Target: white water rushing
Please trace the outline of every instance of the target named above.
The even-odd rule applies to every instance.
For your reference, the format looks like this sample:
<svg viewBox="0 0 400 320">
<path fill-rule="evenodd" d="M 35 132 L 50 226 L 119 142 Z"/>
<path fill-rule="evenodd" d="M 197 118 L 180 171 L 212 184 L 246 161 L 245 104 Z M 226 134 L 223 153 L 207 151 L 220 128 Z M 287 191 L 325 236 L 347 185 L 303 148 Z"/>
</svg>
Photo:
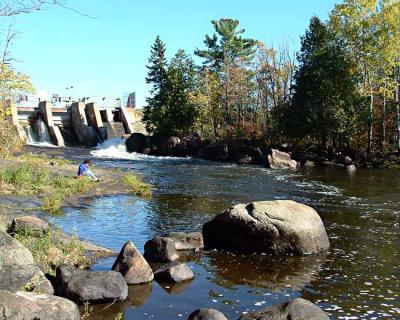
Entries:
<svg viewBox="0 0 400 320">
<path fill-rule="evenodd" d="M 57 147 L 51 141 L 47 126 L 41 118 L 38 118 L 36 122 L 35 122 L 33 126 L 30 125 L 24 128 L 27 136 L 27 144 L 30 145 L 44 147 Z"/>
<path fill-rule="evenodd" d="M 90 152 L 92 155 L 99 158 L 116 159 L 132 160 L 151 161 L 167 160 L 176 161 L 189 160 L 192 158 L 172 157 L 167 157 L 151 156 L 134 152 L 132 153 L 127 152 L 126 145 L 126 139 L 122 138 L 114 138 L 105 141 L 102 143 L 97 145 L 95 150 Z"/>
</svg>

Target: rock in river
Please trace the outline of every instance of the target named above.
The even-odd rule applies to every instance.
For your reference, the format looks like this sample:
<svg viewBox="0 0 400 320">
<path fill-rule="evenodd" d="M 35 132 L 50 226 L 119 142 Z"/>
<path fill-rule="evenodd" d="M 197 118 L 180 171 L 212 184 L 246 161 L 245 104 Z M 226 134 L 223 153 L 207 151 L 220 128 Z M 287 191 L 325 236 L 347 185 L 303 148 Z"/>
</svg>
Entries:
<svg viewBox="0 0 400 320">
<path fill-rule="evenodd" d="M 92 303 L 101 303 L 112 302 L 116 300 L 126 300 L 128 293 L 128 287 L 124 278 L 121 273 L 113 271 L 105 272 L 93 272 L 85 270 L 80 270 L 68 265 L 61 265 L 57 267 L 56 274 L 56 293 L 59 295 L 78 303 L 83 303 L 87 302 Z"/>
<path fill-rule="evenodd" d="M 189 320 L 228 320 L 225 315 L 221 312 L 215 309 L 198 309 L 191 313 L 188 319 Z"/>
<path fill-rule="evenodd" d="M 308 206 L 289 200 L 278 200 L 276 201 L 264 201 L 245 204 L 239 204 L 226 210 L 207 223 L 203 227 L 203 236 L 206 249 L 224 249 L 246 253 L 266 253 L 276 255 L 292 254 L 297 255 L 302 255 L 316 253 L 329 249 L 329 240 L 321 218 L 315 210 Z"/>
<path fill-rule="evenodd" d="M 309 301 L 305 300 L 301 298 L 296 298 L 296 299 L 277 305 L 271 307 L 258 312 L 250 312 L 246 314 L 241 316 L 238 320 L 285 320 L 289 319 L 294 320 L 303 320 L 307 319 L 318 320 L 329 320 L 329 316 L 321 309 L 317 306 Z"/>
<path fill-rule="evenodd" d="M 158 282 L 173 283 L 178 283 L 191 280 L 195 277 L 192 271 L 186 264 L 182 263 L 174 263 L 170 265 L 160 269 L 155 272 L 155 278 Z"/>
<path fill-rule="evenodd" d="M 203 237 L 201 233 L 197 232 L 190 233 L 178 232 L 173 232 L 163 237 L 156 237 L 146 242 L 144 249 L 145 249 L 144 256 L 148 261 L 159 262 L 169 262 L 177 260 L 181 255 L 186 255 L 198 252 L 204 248 Z"/>
<path fill-rule="evenodd" d="M 294 170 L 298 168 L 298 163 L 294 160 L 291 159 L 289 154 L 272 148 L 270 156 L 269 154 L 268 156 L 267 167 L 274 169 L 283 169 L 287 168 L 292 169 Z"/>
<path fill-rule="evenodd" d="M 15 320 L 34 319 L 80 320 L 80 316 L 78 308 L 73 302 L 63 298 L 51 295 L 28 292 L 21 292 L 21 291 L 14 293 L 4 290 L 0 290 L 0 311 L 1 319 L 11 319 Z"/>
<path fill-rule="evenodd" d="M 52 286 L 38 266 L 35 262 L 30 251 L 26 248 L 18 241 L 0 229 L 0 290 L 7 290 L 13 292 L 27 289 L 42 293 L 53 294 L 54 291 Z"/>
<path fill-rule="evenodd" d="M 128 241 L 123 247 L 114 264 L 111 270 L 119 272 L 123 275 L 128 285 L 129 284 L 137 284 L 146 283 L 152 281 L 154 277 L 153 273 L 151 268 L 147 262 L 140 253 L 132 242 Z"/>
</svg>

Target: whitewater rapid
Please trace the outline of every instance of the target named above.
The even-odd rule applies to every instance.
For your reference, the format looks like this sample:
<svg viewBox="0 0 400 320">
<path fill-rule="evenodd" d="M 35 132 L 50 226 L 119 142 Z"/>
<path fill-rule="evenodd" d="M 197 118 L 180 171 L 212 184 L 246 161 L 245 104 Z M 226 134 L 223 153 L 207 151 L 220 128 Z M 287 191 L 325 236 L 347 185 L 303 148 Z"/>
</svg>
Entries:
<svg viewBox="0 0 400 320">
<path fill-rule="evenodd" d="M 91 155 L 98 158 L 115 159 L 129 160 L 152 161 L 157 161 L 164 160 L 175 161 L 190 160 L 193 158 L 187 157 L 188 158 L 178 157 L 169 157 L 153 156 L 137 153 L 135 152 L 131 153 L 127 152 L 126 143 L 125 145 L 126 139 L 124 138 L 113 138 L 103 142 L 95 147 L 96 150 L 91 151 Z"/>
</svg>

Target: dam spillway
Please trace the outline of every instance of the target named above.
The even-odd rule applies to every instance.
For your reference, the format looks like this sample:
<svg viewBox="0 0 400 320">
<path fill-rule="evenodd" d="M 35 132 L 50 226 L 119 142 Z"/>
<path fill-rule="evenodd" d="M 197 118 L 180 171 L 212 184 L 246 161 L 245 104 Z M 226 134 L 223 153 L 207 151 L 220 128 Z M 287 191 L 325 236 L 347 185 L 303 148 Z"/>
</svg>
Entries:
<svg viewBox="0 0 400 320">
<path fill-rule="evenodd" d="M 144 131 L 144 127 L 141 121 L 142 115 L 140 111 L 132 107 L 104 107 L 95 102 L 86 103 L 82 102 L 74 102 L 69 105 L 61 106 L 55 105 L 50 101 L 41 101 L 37 103 L 17 104 L 12 107 L 13 122 L 17 129 L 21 138 L 27 140 L 27 132 L 31 133 L 34 131 L 40 136 L 36 131 L 31 129 L 38 127 L 37 122 L 43 121 L 49 135 L 50 140 L 54 145 L 61 146 L 66 144 L 73 145 L 81 145 L 91 147 L 108 139 L 113 138 L 119 138 L 127 134 Z"/>
</svg>

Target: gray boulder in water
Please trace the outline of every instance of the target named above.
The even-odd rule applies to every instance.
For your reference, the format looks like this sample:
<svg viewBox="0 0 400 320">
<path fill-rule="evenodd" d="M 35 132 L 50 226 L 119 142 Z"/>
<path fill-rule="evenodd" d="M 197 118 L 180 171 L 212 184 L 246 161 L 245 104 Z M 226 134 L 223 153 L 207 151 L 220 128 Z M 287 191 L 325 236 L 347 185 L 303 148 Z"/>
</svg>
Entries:
<svg viewBox="0 0 400 320">
<path fill-rule="evenodd" d="M 270 155 L 268 155 L 267 160 L 267 167 L 274 169 L 290 169 L 294 170 L 298 168 L 298 164 L 295 160 L 291 159 L 290 155 L 287 153 L 274 149 L 272 149 Z"/>
<path fill-rule="evenodd" d="M 226 316 L 221 312 L 215 309 L 209 309 L 201 308 L 203 309 L 198 309 L 191 313 L 188 319 L 189 320 L 228 320 Z"/>
<path fill-rule="evenodd" d="M 287 254 L 302 255 L 316 253 L 327 250 L 330 246 L 327 234 L 321 218 L 315 210 L 308 206 L 289 200 L 278 200 L 274 201 L 264 201 L 245 204 L 239 204 L 226 210 L 207 223 L 203 227 L 203 236 L 206 249 L 223 249 L 245 253 L 266 253 L 276 255 L 283 255 Z"/>
<path fill-rule="evenodd" d="M 181 256 L 186 256 L 200 251 L 204 248 L 203 237 L 201 233 L 197 232 L 188 233 L 180 232 L 173 232 L 163 237 L 156 237 L 146 242 L 144 249 L 144 256 L 148 261 L 159 262 L 169 262 L 177 260 Z"/>
<path fill-rule="evenodd" d="M 174 263 L 170 265 L 160 269 L 155 272 L 155 278 L 158 282 L 171 283 L 178 283 L 191 280 L 195 277 L 192 271 L 186 264 L 182 263 Z"/>
<path fill-rule="evenodd" d="M 317 306 L 309 301 L 301 298 L 296 298 L 296 299 L 277 305 L 271 307 L 258 312 L 251 312 L 241 316 L 238 320 L 285 320 L 289 319 L 294 320 L 329 320 L 329 316 L 321 309 Z"/>
<path fill-rule="evenodd" d="M 69 299 L 77 303 L 102 303 L 126 300 L 128 293 L 128 287 L 124 278 L 119 272 L 112 271 L 104 272 L 92 272 L 85 270 L 80 270 L 68 265 L 61 265 L 57 267 L 56 274 L 56 294 Z"/>
<path fill-rule="evenodd" d="M 69 320 L 79 320 L 80 316 L 78 308 L 73 302 L 63 298 L 51 295 L 28 292 L 18 292 L 14 293 L 4 290 L 0 290 L 0 313 L 3 319 L 23 320 L 24 319 L 46 319 Z"/>
<path fill-rule="evenodd" d="M 128 285 L 129 284 L 137 284 L 146 283 L 152 281 L 154 277 L 153 273 L 151 268 L 147 262 L 140 253 L 132 242 L 128 241 L 123 247 L 115 262 L 112 267 L 112 271 L 120 272 L 124 277 Z"/>
</svg>

